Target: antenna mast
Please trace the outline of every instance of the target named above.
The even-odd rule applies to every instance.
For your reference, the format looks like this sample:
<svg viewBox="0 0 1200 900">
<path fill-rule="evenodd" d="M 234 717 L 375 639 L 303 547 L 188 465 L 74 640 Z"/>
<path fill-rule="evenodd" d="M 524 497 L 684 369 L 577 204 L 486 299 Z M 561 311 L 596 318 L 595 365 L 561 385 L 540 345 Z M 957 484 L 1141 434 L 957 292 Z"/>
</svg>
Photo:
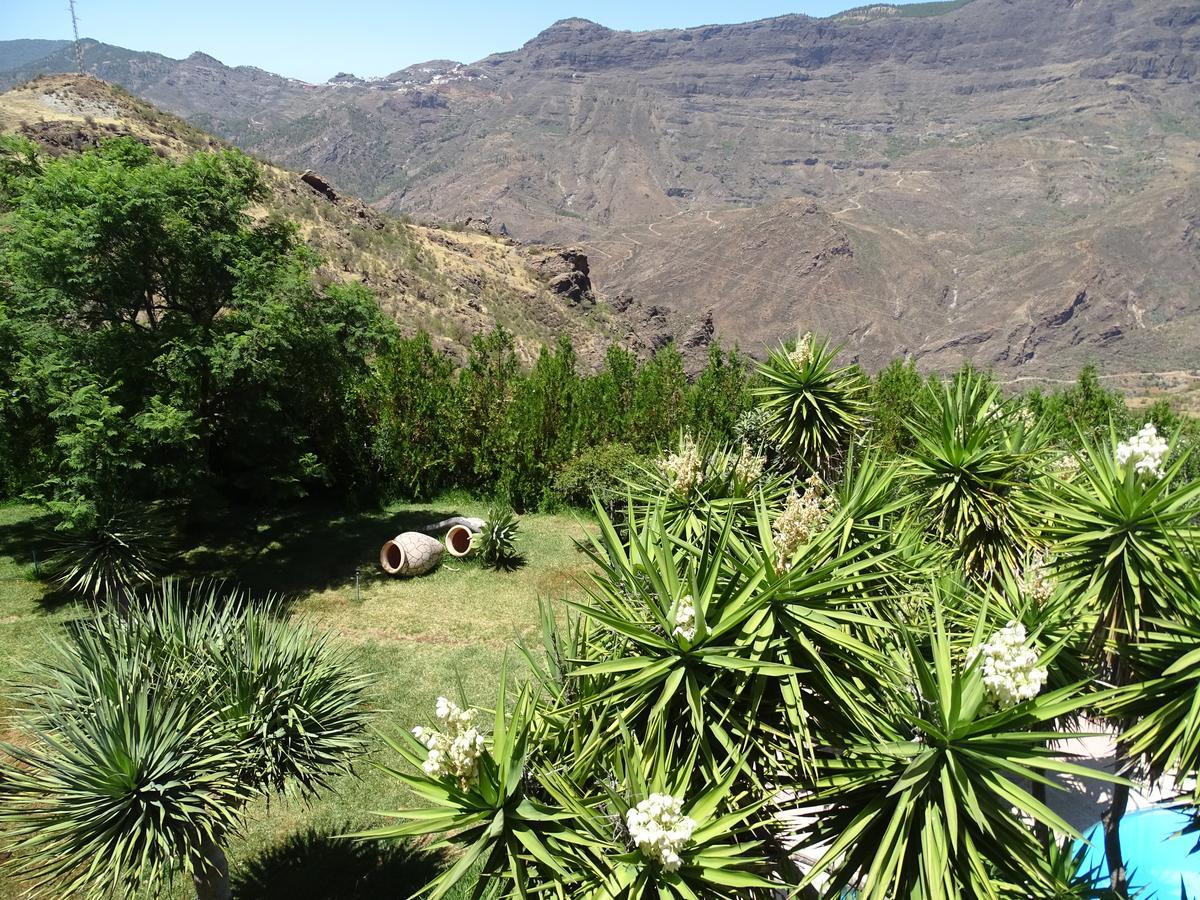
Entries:
<svg viewBox="0 0 1200 900">
<path fill-rule="evenodd" d="M 72 21 L 74 40 L 74 50 L 78 73 L 83 75 L 84 69 L 83 49 L 79 37 L 78 21 L 75 6 L 75 0 L 69 0 L 69 9 Z"/>
</svg>

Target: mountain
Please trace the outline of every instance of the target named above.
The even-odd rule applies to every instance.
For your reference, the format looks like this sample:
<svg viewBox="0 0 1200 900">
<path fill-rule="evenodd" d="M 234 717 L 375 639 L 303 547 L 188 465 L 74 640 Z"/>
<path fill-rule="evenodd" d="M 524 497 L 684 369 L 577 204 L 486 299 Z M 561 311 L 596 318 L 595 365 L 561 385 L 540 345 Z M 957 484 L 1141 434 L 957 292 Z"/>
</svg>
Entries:
<svg viewBox="0 0 1200 900">
<path fill-rule="evenodd" d="M 589 282 L 587 259 L 578 249 L 526 244 L 474 227 L 443 228 L 407 223 L 343 194 L 316 172 L 298 173 L 264 163 L 269 198 L 256 214 L 279 213 L 297 224 L 300 236 L 322 257 L 319 280 L 361 281 L 373 289 L 383 307 L 408 334 L 424 328 L 443 351 L 462 358 L 473 334 L 501 323 L 516 335 L 519 353 L 529 360 L 560 335 L 570 335 L 584 365 L 597 366 L 609 344 L 616 342 L 644 355 L 667 341 L 687 336 L 688 321 L 620 298 L 614 305 L 598 295 Z M 170 156 L 226 147 L 224 142 L 114 86 L 86 75 L 44 76 L 0 95 L 0 133 L 18 134 L 36 142 L 53 155 L 82 151 L 109 137 L 128 134 Z M 692 339 L 692 364 L 699 364 L 708 341 Z M 708 336 L 704 321 L 690 324 L 691 333 Z"/>
<path fill-rule="evenodd" d="M 86 66 L 223 137 L 287 166 L 316 168 L 378 207 L 429 220 L 486 219 L 514 237 L 580 245 L 591 259 L 591 278 L 603 289 L 700 317 L 710 310 L 718 332 L 755 350 L 800 326 L 833 332 L 868 366 L 906 352 L 927 368 L 951 369 L 967 359 L 1022 377 L 1060 377 L 1093 358 L 1115 372 L 1189 372 L 1200 364 L 1200 9 L 1188 0 L 956 0 L 900 7 L 876 3 L 823 20 L 793 15 L 742 24 L 637 33 L 615 31 L 583 19 L 562 19 L 518 49 L 466 65 L 440 59 L 370 80 L 344 73 L 323 85 L 309 85 L 246 67 L 231 68 L 199 53 L 181 61 L 88 43 Z M 33 70 L 73 64 L 68 46 L 0 76 L 12 82 Z"/>
</svg>

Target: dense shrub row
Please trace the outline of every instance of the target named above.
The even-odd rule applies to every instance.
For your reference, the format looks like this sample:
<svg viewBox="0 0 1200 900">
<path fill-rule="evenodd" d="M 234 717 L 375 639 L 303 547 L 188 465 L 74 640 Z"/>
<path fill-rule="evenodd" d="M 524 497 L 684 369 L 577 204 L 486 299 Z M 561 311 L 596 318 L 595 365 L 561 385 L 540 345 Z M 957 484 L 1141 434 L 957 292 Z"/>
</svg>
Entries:
<svg viewBox="0 0 1200 900">
<path fill-rule="evenodd" d="M 235 152 L 199 153 L 179 163 L 165 160 L 134 140 L 115 140 L 79 157 L 44 158 L 29 144 L 7 139 L 0 146 L 0 359 L 0 497 L 24 496 L 43 502 L 69 523 L 94 527 L 136 501 L 162 503 L 187 511 L 215 495 L 272 502 L 323 489 L 363 501 L 422 498 L 451 487 L 499 495 L 520 510 L 585 501 L 592 485 L 613 490 L 641 460 L 686 431 L 702 439 L 764 441 L 750 411 L 770 387 L 740 352 L 713 347 L 703 371 L 689 381 L 679 352 L 669 346 L 643 362 L 614 346 L 597 373 L 583 374 L 567 341 L 545 350 L 530 368 L 519 366 L 512 335 L 502 330 L 475 336 L 462 369 L 434 350 L 428 336 L 402 337 L 361 286 L 315 285 L 315 261 L 288 223 L 251 214 L 266 192 L 258 164 Z M 905 425 L 931 396 L 914 364 L 896 361 L 871 380 L 853 366 L 837 375 L 855 396 L 845 428 L 861 426 L 860 439 L 891 453 L 913 446 Z M 1076 386 L 1052 393 L 1029 392 L 1023 402 L 1064 446 L 1133 421 L 1123 401 L 1087 369 Z M 1183 426 L 1162 403 L 1145 414 L 1166 432 Z M 1184 443 L 1195 440 L 1196 425 L 1188 423 Z"/>
</svg>

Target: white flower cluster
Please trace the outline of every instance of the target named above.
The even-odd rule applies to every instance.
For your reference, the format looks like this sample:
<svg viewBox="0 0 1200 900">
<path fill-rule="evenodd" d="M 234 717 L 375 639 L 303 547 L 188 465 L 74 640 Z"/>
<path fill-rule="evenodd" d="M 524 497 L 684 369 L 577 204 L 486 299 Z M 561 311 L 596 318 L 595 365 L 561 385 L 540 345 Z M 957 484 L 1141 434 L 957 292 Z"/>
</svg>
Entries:
<svg viewBox="0 0 1200 900">
<path fill-rule="evenodd" d="M 672 634 L 682 637 L 687 640 L 692 640 L 695 635 L 695 610 L 692 596 L 688 594 L 680 600 L 677 605 L 674 617 L 675 627 Z"/>
<path fill-rule="evenodd" d="M 743 445 L 740 455 L 734 465 L 734 475 L 736 480 L 746 485 L 754 483 L 762 476 L 765 465 L 765 458 L 755 452 L 748 443 Z"/>
<path fill-rule="evenodd" d="M 444 697 L 438 697 L 436 704 L 436 715 L 442 730 L 426 729 L 416 725 L 411 732 L 428 749 L 428 755 L 422 767 L 426 774 L 439 778 L 450 776 L 457 778 L 464 790 L 473 782 L 477 774 L 478 759 L 483 752 L 485 744 L 483 736 L 473 724 L 474 710 L 464 710 Z"/>
<path fill-rule="evenodd" d="M 672 452 L 657 461 L 657 466 L 662 475 L 670 481 L 674 492 L 680 495 L 687 495 L 701 480 L 703 465 L 697 445 L 690 435 L 686 435 L 678 452 Z"/>
<path fill-rule="evenodd" d="M 971 648 L 967 657 L 968 665 L 981 655 L 984 685 L 990 702 L 999 709 L 1009 708 L 1034 697 L 1040 692 L 1047 678 L 1047 670 L 1037 665 L 1038 653 L 1026 645 L 1027 634 L 1024 625 L 1016 622 L 1009 622 L 986 642 Z"/>
<path fill-rule="evenodd" d="M 626 823 L 631 839 L 644 856 L 661 864 L 666 871 L 675 872 L 682 863 L 680 852 L 690 840 L 696 825 L 695 821 L 682 813 L 681 801 L 668 795 L 654 793 L 627 811 Z"/>
<path fill-rule="evenodd" d="M 1054 590 L 1054 585 L 1048 574 L 1048 567 L 1044 553 L 1039 550 L 1031 553 L 1027 560 L 1022 573 L 1021 588 L 1024 595 L 1039 605 L 1043 604 L 1049 600 Z"/>
<path fill-rule="evenodd" d="M 1160 437 L 1154 424 L 1148 422 L 1131 438 L 1118 444 L 1116 455 L 1117 464 L 1123 466 L 1132 463 L 1135 471 L 1139 473 L 1147 473 L 1156 478 L 1161 478 L 1163 474 L 1163 465 L 1169 448 L 1167 441 Z"/>
<path fill-rule="evenodd" d="M 1051 475 L 1060 480 L 1070 480 L 1076 476 L 1080 470 L 1080 465 L 1078 459 L 1073 455 L 1068 453 L 1061 456 L 1049 465 L 1049 470 Z"/>
<path fill-rule="evenodd" d="M 802 368 L 808 364 L 812 357 L 812 336 L 811 332 L 807 332 L 797 339 L 796 347 L 788 353 L 788 359 L 797 367 Z"/>
<path fill-rule="evenodd" d="M 791 568 L 791 558 L 796 549 L 809 542 L 827 521 L 836 505 L 836 498 L 825 495 L 825 485 L 818 476 L 814 475 L 807 480 L 805 493 L 801 495 L 794 490 L 790 493 L 785 507 L 774 523 L 773 538 L 777 553 L 776 570 L 781 573 Z"/>
</svg>

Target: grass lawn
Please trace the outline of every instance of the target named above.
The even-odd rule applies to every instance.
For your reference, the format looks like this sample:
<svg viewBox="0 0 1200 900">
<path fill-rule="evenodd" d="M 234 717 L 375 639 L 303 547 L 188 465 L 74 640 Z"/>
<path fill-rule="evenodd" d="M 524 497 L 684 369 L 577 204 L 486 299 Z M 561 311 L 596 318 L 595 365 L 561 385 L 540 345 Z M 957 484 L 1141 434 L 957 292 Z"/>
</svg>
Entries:
<svg viewBox="0 0 1200 900">
<path fill-rule="evenodd" d="M 247 512 L 227 513 L 204 530 L 220 537 L 181 553 L 177 569 L 186 575 L 226 577 L 259 592 L 277 591 L 289 600 L 292 615 L 311 619 L 353 645 L 364 670 L 371 674 L 376 728 L 395 732 L 430 720 L 437 695 L 457 697 L 460 687 L 473 704 L 490 705 L 506 653 L 515 668 L 522 664 L 513 647 L 520 636 L 536 638 L 539 598 L 555 600 L 583 595 L 577 583 L 589 567 L 574 541 L 585 536 L 589 521 L 581 514 L 523 516 L 518 543 L 528 562 L 515 572 L 498 573 L 446 557 L 441 567 L 426 577 L 408 580 L 387 578 L 377 568 L 378 547 L 391 536 L 457 514 L 484 515 L 484 505 L 461 496 L 426 505 L 397 505 L 380 512 L 344 514 L 310 503 L 259 519 Z M 395 761 L 375 738 L 371 754 L 311 805 L 290 799 L 255 806 L 246 831 L 228 849 L 236 897 L 299 900 L 406 897 L 430 875 L 434 861 L 411 848 L 366 846 L 334 839 L 348 830 L 381 824 L 369 811 L 402 807 L 409 801 L 401 787 L 370 764 Z M 59 633 L 63 622 L 80 612 L 79 607 L 49 594 L 33 573 L 39 526 L 37 510 L 27 507 L 0 507 L 0 677 L 5 683 L 0 699 L 5 740 L 15 739 L 9 720 L 9 681 Z M 0 875 L 0 900 L 21 897 L 21 886 Z M 182 883 L 178 895 L 189 896 Z"/>
</svg>

